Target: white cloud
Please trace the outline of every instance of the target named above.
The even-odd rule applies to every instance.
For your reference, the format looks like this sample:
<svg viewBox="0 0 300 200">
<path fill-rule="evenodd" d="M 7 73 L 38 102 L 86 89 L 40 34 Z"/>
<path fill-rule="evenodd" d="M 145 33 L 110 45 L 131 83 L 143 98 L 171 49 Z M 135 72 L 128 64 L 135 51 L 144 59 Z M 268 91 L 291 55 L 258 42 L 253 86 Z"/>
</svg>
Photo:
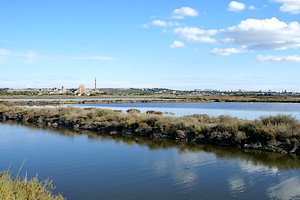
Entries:
<svg viewBox="0 0 300 200">
<path fill-rule="evenodd" d="M 93 56 L 50 56 L 40 55 L 35 51 L 12 51 L 5 49 L 0 49 L 0 56 L 5 57 L 17 57 L 30 59 L 34 59 L 53 60 L 117 60 L 116 58 L 107 56 L 101 56 L 97 55 Z"/>
<path fill-rule="evenodd" d="M 248 49 L 253 50 L 282 50 L 290 48 L 296 48 L 300 47 L 300 24 L 297 22 L 292 22 L 288 23 L 288 24 L 273 17 L 274 18 L 261 20 L 257 19 L 247 19 L 241 22 L 236 26 L 229 27 L 220 31 L 225 34 L 232 39 L 233 43 L 239 45 L 245 45 Z"/>
<path fill-rule="evenodd" d="M 252 5 L 251 5 L 247 7 L 249 8 L 247 9 L 251 10 L 255 10 L 256 8 Z"/>
<path fill-rule="evenodd" d="M 218 55 L 226 56 L 234 54 L 236 54 L 244 52 L 244 50 L 243 49 L 229 48 L 224 49 L 214 48 L 215 49 L 211 50 L 211 54 Z"/>
<path fill-rule="evenodd" d="M 274 17 L 269 19 L 248 19 L 241 21 L 238 25 L 229 27 L 219 30 L 206 30 L 195 27 L 179 27 L 174 29 L 172 33 L 179 35 L 183 39 L 190 42 L 200 43 L 221 44 L 227 44 L 236 45 L 239 47 L 231 48 L 216 48 L 211 51 L 212 54 L 219 55 L 229 55 L 248 51 L 261 50 L 283 50 L 293 48 L 300 48 L 300 24 L 296 21 L 288 23 L 281 21 Z M 226 37 L 220 38 L 222 35 Z M 218 40 L 216 36 L 219 36 Z"/>
<path fill-rule="evenodd" d="M 152 25 L 159 26 L 166 26 L 169 24 L 167 22 L 160 20 L 154 20 L 153 22 L 152 20 Z"/>
<path fill-rule="evenodd" d="M 0 48 L 0 56 L 7 56 L 12 54 L 12 52 L 8 50 L 2 48 L 1 50 Z"/>
<path fill-rule="evenodd" d="M 62 59 L 75 60 L 117 60 L 117 59 L 113 57 L 103 56 L 73 56 L 69 57 L 61 57 Z"/>
<path fill-rule="evenodd" d="M 245 10 L 246 7 L 245 4 L 235 1 L 231 1 L 228 6 L 228 10 L 234 12 L 240 12 L 244 10 Z"/>
<path fill-rule="evenodd" d="M 179 41 L 174 41 L 171 46 L 171 48 L 180 48 L 185 47 L 185 44 L 183 42 Z"/>
<path fill-rule="evenodd" d="M 149 28 L 149 24 L 142 24 L 141 26 L 144 28 Z"/>
<path fill-rule="evenodd" d="M 280 6 L 280 11 L 285 12 L 292 14 L 299 14 L 300 12 L 300 1 L 298 0 L 273 0 L 273 2 L 282 3 L 281 8 Z"/>
<path fill-rule="evenodd" d="M 233 44 L 234 42 L 235 41 L 231 38 L 224 38 L 226 39 L 221 39 L 219 42 L 222 44 Z"/>
<path fill-rule="evenodd" d="M 182 7 L 178 9 L 175 9 L 172 13 L 172 17 L 178 19 L 183 19 L 185 17 L 193 17 L 198 16 L 198 11 L 192 8 L 188 7 Z"/>
<path fill-rule="evenodd" d="M 264 55 L 259 55 L 256 57 L 256 61 L 261 62 L 279 63 L 282 62 L 299 63 L 300 63 L 300 55 L 294 55 L 280 56 L 268 55 L 262 56 Z"/>
<path fill-rule="evenodd" d="M 5 49 L 1 48 L 3 49 L 0 49 L 0 56 L 15 56 L 19 57 L 32 58 L 36 58 L 37 56 L 37 52 L 33 51 L 12 51 Z"/>
<path fill-rule="evenodd" d="M 217 43 L 215 42 L 217 41 L 210 36 L 216 35 L 218 31 L 216 30 L 205 30 L 195 27 L 185 27 L 183 28 L 182 27 L 174 29 L 174 33 L 179 35 L 182 38 L 186 40 L 191 42 L 210 43 Z"/>
<path fill-rule="evenodd" d="M 151 21 L 153 22 L 142 24 L 143 28 L 148 28 L 152 26 L 165 27 L 178 26 L 181 24 L 176 21 L 172 21 L 156 20 Z"/>
<path fill-rule="evenodd" d="M 38 56 L 37 52 L 33 51 L 26 51 L 28 52 L 24 52 L 16 53 L 17 57 L 18 56 L 29 58 L 33 59 L 34 58 L 38 58 Z"/>
<path fill-rule="evenodd" d="M 167 26 L 177 26 L 181 25 L 177 22 L 168 22 L 161 20 L 153 20 L 151 23 L 151 25 L 156 26 L 166 27 Z"/>
</svg>

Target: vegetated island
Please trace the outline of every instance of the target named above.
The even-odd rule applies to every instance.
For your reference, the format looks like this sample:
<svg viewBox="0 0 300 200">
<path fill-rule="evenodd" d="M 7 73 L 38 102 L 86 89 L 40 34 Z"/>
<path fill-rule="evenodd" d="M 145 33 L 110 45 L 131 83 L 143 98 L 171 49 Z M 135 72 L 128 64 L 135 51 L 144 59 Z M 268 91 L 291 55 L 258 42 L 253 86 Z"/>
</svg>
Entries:
<svg viewBox="0 0 300 200">
<path fill-rule="evenodd" d="M 166 139 L 205 144 L 209 144 L 267 151 L 300 155 L 300 122 L 291 116 L 287 115 L 268 116 L 255 120 L 246 120 L 235 118 L 228 116 L 210 117 L 205 114 L 197 114 L 189 116 L 179 117 L 162 116 L 163 113 L 158 111 L 147 111 L 145 115 L 136 109 L 130 109 L 125 113 L 107 109 L 66 107 L 60 108 L 34 108 L 20 107 L 0 105 L 0 120 L 5 121 L 13 121 L 29 123 L 45 126 L 70 128 L 74 130 L 86 130 L 95 132 L 97 134 L 104 134 L 126 136 L 137 136 L 146 137 L 152 139 Z"/>
</svg>

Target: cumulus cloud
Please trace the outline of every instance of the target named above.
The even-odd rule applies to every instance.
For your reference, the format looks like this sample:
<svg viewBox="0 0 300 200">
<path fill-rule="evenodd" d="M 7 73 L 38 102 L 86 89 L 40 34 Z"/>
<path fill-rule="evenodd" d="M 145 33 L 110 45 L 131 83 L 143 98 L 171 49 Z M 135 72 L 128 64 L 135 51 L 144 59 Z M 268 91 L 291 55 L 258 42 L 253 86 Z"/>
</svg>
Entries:
<svg viewBox="0 0 300 200">
<path fill-rule="evenodd" d="M 227 56 L 229 55 L 241 53 L 245 51 L 246 50 L 234 48 L 227 48 L 223 49 L 215 48 L 212 51 L 211 49 L 211 54 L 218 55 Z"/>
<path fill-rule="evenodd" d="M 178 19 L 182 19 L 186 17 L 193 17 L 198 16 L 198 11 L 192 8 L 188 7 L 182 7 L 178 9 L 175 9 L 172 13 L 172 17 Z"/>
<path fill-rule="evenodd" d="M 208 43 L 217 43 L 215 42 L 217 41 L 210 36 L 216 35 L 218 31 L 216 30 L 205 30 L 195 27 L 182 27 L 174 29 L 174 33 L 179 35 L 182 38 L 186 40 L 191 42 Z"/>
<path fill-rule="evenodd" d="M 298 22 L 294 22 L 286 23 L 277 19 L 278 18 L 272 17 L 274 18 L 261 20 L 257 19 L 249 19 L 242 21 L 236 26 L 229 27 L 220 31 L 232 39 L 233 43 L 240 45 L 245 45 L 248 49 L 253 50 L 282 50 L 290 48 L 296 48 L 300 47 L 300 25 Z"/>
<path fill-rule="evenodd" d="M 171 45 L 170 47 L 173 48 L 180 48 L 185 47 L 185 44 L 183 42 L 179 41 L 174 41 Z"/>
<path fill-rule="evenodd" d="M 245 10 L 246 7 L 245 4 L 235 1 L 231 1 L 228 6 L 228 10 L 234 12 L 240 12 L 244 10 Z"/>
<path fill-rule="evenodd" d="M 278 63 L 284 62 L 295 63 L 300 63 L 300 55 L 292 55 L 282 56 L 266 55 L 259 55 L 256 57 L 256 61 L 261 62 Z"/>
<path fill-rule="evenodd" d="M 280 11 L 285 12 L 292 14 L 299 14 L 300 12 L 300 1 L 298 0 L 273 0 L 273 2 L 280 3 L 282 4 L 280 8 Z"/>
<path fill-rule="evenodd" d="M 226 48 L 215 48 L 211 50 L 211 53 L 215 55 L 221 55 L 226 56 L 249 51 L 264 50 L 282 50 L 300 48 L 300 24 L 296 21 L 287 23 L 279 20 L 275 17 L 267 19 L 247 19 L 240 22 L 239 24 L 219 30 L 207 30 L 196 27 L 179 27 L 174 29 L 172 33 L 179 35 L 183 39 L 189 42 L 227 45 L 231 45 L 234 47 Z M 288 59 L 295 60 L 295 57 L 288 57 Z"/>
</svg>

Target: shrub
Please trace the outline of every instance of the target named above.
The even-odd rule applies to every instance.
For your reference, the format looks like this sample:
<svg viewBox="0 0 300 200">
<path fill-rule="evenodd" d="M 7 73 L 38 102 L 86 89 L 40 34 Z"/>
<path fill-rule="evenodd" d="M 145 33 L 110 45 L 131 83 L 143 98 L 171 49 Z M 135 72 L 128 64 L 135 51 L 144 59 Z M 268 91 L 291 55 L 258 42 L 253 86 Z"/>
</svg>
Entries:
<svg viewBox="0 0 300 200">
<path fill-rule="evenodd" d="M 238 124 L 236 123 L 221 123 L 219 124 L 213 128 L 215 131 L 220 132 L 227 132 L 232 135 L 236 135 L 238 131 Z"/>
<path fill-rule="evenodd" d="M 260 117 L 261 122 L 265 125 L 271 124 L 274 125 L 278 125 L 282 124 L 294 126 L 298 124 L 298 122 L 295 118 L 290 115 L 286 115 L 278 114 L 280 115 L 272 116 L 264 116 Z"/>
<path fill-rule="evenodd" d="M 246 123 L 240 126 L 239 129 L 244 132 L 249 140 L 253 140 L 256 141 L 262 139 L 261 136 L 259 129 L 259 128 L 256 124 L 248 122 L 249 123 Z"/>
<path fill-rule="evenodd" d="M 146 114 L 152 114 L 159 115 L 163 115 L 163 112 L 151 110 L 146 111 Z"/>
<path fill-rule="evenodd" d="M 125 112 L 130 113 L 140 113 L 141 111 L 137 109 L 129 109 Z"/>
</svg>

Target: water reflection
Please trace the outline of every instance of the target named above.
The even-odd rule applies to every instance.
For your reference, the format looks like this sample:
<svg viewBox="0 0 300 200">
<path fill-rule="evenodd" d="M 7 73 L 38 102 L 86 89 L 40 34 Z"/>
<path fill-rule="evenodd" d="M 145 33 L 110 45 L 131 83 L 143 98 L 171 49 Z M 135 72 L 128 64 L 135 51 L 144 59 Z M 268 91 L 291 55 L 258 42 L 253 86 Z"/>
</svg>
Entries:
<svg viewBox="0 0 300 200">
<path fill-rule="evenodd" d="M 276 173 L 280 170 L 300 169 L 300 160 L 299 156 L 252 150 L 227 147 L 223 147 L 210 145 L 204 145 L 196 143 L 192 143 L 170 140 L 158 139 L 152 140 L 147 138 L 141 137 L 124 136 L 114 135 L 98 134 L 94 132 L 86 131 L 76 131 L 64 128 L 55 128 L 42 126 L 38 126 L 33 124 L 27 124 L 25 125 L 31 129 L 43 129 L 52 134 L 56 134 L 73 138 L 79 135 L 86 135 L 90 140 L 113 141 L 117 143 L 123 143 L 130 146 L 137 145 L 147 147 L 150 151 L 169 149 L 176 149 L 181 154 L 180 158 L 182 162 L 189 163 L 190 167 L 194 163 L 201 165 L 202 161 L 208 162 L 212 162 L 218 158 L 229 159 L 240 159 L 241 167 L 245 172 L 252 173 L 265 171 L 269 171 L 272 173 Z M 13 122 L 8 123 L 20 126 L 24 126 L 24 124 L 20 124 Z M 1 122 L 2 123 L 7 124 L 8 122 Z"/>
<path fill-rule="evenodd" d="M 285 179 L 280 181 L 280 183 L 270 187 L 270 188 L 267 189 L 267 191 L 269 198 L 277 200 L 286 200 L 288 199 L 293 200 L 300 199 L 300 178 L 298 177 L 290 177 L 292 178 Z"/>
<path fill-rule="evenodd" d="M 38 127 L 34 125 L 27 125 L 28 129 L 19 124 L 0 123 L 0 128 L 3 124 L 4 131 L 0 133 L 0 163 L 4 165 L 14 159 L 23 161 L 25 155 L 29 157 L 25 167 L 35 173 L 44 174 L 54 179 L 60 191 L 64 191 L 69 199 L 133 199 L 181 199 L 185 198 L 192 199 L 298 199 L 300 194 L 300 175 L 299 171 L 300 167 L 299 157 L 287 155 L 255 151 L 247 151 L 239 149 L 226 147 L 220 147 L 175 141 L 161 140 L 151 140 L 140 137 L 123 137 L 107 135 L 99 135 L 95 133 L 85 131 L 76 132 L 72 130 L 43 127 Z M 23 140 L 22 142 L 16 146 L 14 142 Z M 6 137 L 10 142 L 5 142 Z M 7 135 L 10 130 L 12 134 Z"/>
<path fill-rule="evenodd" d="M 229 178 L 228 182 L 230 191 L 233 197 L 237 196 L 239 194 L 244 192 L 245 188 L 245 182 L 242 178 L 238 177 L 231 177 L 233 178 Z"/>
<path fill-rule="evenodd" d="M 175 182 L 180 184 L 187 189 L 189 189 L 198 182 L 200 181 L 201 172 L 200 174 L 199 172 L 204 168 L 202 167 L 206 167 L 211 164 L 215 163 L 217 159 L 214 153 L 204 153 L 200 151 L 201 152 L 188 152 L 180 153 L 179 155 L 175 156 L 173 168 L 173 175 Z"/>
<path fill-rule="evenodd" d="M 254 164 L 253 161 L 250 160 L 246 161 L 245 160 L 240 162 L 240 166 L 243 171 L 248 173 L 251 174 L 264 173 L 275 174 L 279 172 L 279 170 L 276 166 L 270 167 L 267 166 L 262 164 Z"/>
</svg>

